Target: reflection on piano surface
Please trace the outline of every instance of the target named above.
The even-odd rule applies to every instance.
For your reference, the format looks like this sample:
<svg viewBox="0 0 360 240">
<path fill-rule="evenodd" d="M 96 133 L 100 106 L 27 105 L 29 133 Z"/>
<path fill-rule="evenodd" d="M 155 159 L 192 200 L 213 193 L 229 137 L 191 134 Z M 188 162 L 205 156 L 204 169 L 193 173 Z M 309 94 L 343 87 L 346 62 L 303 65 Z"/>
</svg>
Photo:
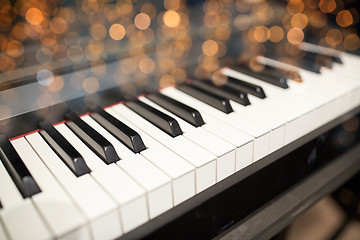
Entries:
<svg viewBox="0 0 360 240">
<path fill-rule="evenodd" d="M 0 157 L 0 239 L 58 239 L 171 238 L 212 238 L 248 216 L 283 192 L 330 162 L 324 158 L 354 146 L 359 141 L 360 57 L 346 51 L 356 52 L 360 47 L 358 30 L 359 14 L 355 2 L 302 0 L 276 1 L 252 0 L 215 0 L 203 1 L 168 0 L 152 2 L 144 0 L 6 1 L 0 3 Z"/>
</svg>

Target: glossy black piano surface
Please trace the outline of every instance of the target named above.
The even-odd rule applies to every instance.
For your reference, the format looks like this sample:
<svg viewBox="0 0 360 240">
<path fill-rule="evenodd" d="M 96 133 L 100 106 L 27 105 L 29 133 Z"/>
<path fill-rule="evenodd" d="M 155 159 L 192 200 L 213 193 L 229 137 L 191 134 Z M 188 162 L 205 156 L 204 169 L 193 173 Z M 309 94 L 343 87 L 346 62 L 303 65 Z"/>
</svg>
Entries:
<svg viewBox="0 0 360 240">
<path fill-rule="evenodd" d="M 0 2 L 0 131 L 2 142 L 0 149 L 0 170 L 3 178 L 11 187 L 0 186 L 0 238 L 21 239 L 26 234 L 38 238 L 149 239 L 200 239 L 221 238 L 266 239 L 277 233 L 306 207 L 331 191 L 359 171 L 360 108 L 359 48 L 360 50 L 358 1 L 304 1 L 193 0 L 135 1 L 126 0 L 32 1 L 5 1 Z M 61 213 L 47 210 L 47 200 L 62 199 L 69 207 Z M 272 213 L 277 215 L 255 229 L 253 224 Z M 17 204 L 27 210 L 30 218 L 22 218 Z M 205 166 L 212 166 L 209 175 L 200 175 Z M 189 187 L 179 180 L 191 179 Z M 13 224 L 11 219 L 19 219 L 19 227 Z M 127 185 L 136 189 L 125 193 Z M 273 210 L 283 203 L 286 207 Z M 82 198 L 82 193 L 93 200 Z M 289 195 L 298 197 L 291 201 Z"/>
</svg>

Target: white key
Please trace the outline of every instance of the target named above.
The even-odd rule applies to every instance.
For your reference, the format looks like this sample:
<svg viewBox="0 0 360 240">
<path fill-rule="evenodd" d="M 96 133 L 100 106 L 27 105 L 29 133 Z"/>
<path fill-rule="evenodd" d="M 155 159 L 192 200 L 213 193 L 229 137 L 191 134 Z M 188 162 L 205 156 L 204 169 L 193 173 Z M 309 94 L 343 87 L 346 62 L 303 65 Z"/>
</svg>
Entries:
<svg viewBox="0 0 360 240">
<path fill-rule="evenodd" d="M 121 236 L 120 221 L 118 212 L 116 211 L 117 207 L 115 203 L 98 184 L 91 175 L 87 174 L 77 178 L 71 171 L 53 151 L 47 143 L 42 138 L 39 133 L 33 133 L 25 137 L 37 153 L 41 159 L 63 187 L 69 195 L 75 202 L 88 221 L 89 228 L 90 228 L 93 239 L 111 239 Z"/>
<path fill-rule="evenodd" d="M 143 187 L 144 187 L 147 193 L 149 206 L 149 217 L 153 218 L 170 209 L 173 205 L 172 192 L 170 178 L 150 163 L 139 154 L 131 154 L 130 150 L 124 146 L 120 149 L 117 145 L 115 149 L 120 157 L 122 157 L 124 152 L 128 152 L 127 157 L 117 162 L 119 166 L 139 183 Z M 97 156 L 73 133 L 63 123 L 56 126 L 60 133 L 62 133 L 67 140 L 77 149 L 84 158 L 89 167 L 94 166 L 94 173 L 90 173 L 96 178 L 103 178 L 98 180 L 105 184 L 107 174 L 106 170 L 101 170 L 107 167 L 105 163 Z M 94 161 L 91 163 L 87 161 L 87 160 Z M 110 182 L 107 184 L 111 184 L 111 180 Z M 101 163 L 101 167 L 99 163 Z"/>
<path fill-rule="evenodd" d="M 252 120 L 270 128 L 271 128 L 270 141 L 270 148 L 269 153 L 273 152 L 278 149 L 285 145 L 286 121 L 277 118 L 263 112 L 258 111 L 254 106 L 250 105 L 245 107 L 231 100 L 229 101 L 235 112 L 244 117 Z"/>
<path fill-rule="evenodd" d="M 252 163 L 253 159 L 253 153 L 254 137 L 251 136 L 241 131 L 236 128 L 226 124 L 222 122 L 203 112 L 201 114 L 204 118 L 209 120 L 209 122 L 204 121 L 207 123 L 200 127 L 205 129 L 223 139 L 236 146 L 236 155 L 235 172 L 247 166 Z"/>
<path fill-rule="evenodd" d="M 7 240 L 9 239 L 6 234 L 3 226 L 0 221 L 0 239 Z"/>
<path fill-rule="evenodd" d="M 164 147 L 134 125 L 119 116 L 113 110 L 113 114 L 121 121 L 136 131 L 141 137 L 147 148 L 139 153 L 146 158 L 172 178 L 172 182 L 174 205 L 181 203 L 195 194 L 195 168 L 190 164 L 180 157 Z M 102 127 L 93 119 L 89 116 L 83 116 L 82 119 L 83 120 L 108 140 L 117 149 L 122 149 L 124 145 L 120 142 L 112 135 Z M 125 153 L 124 157 L 135 154 L 130 151 L 123 150 L 121 153 Z"/>
<path fill-rule="evenodd" d="M 252 163 L 253 161 L 254 137 L 251 136 L 229 125 L 225 124 L 219 120 L 216 119 L 209 115 L 202 113 L 202 116 L 211 122 L 206 122 L 202 127 L 215 134 L 220 137 L 223 137 L 224 139 L 229 141 L 237 146 L 236 152 L 236 156 L 235 171 L 238 171 Z"/>
<path fill-rule="evenodd" d="M 97 131 L 109 140 L 114 147 L 118 154 L 122 160 L 118 161 L 118 165 L 141 185 L 146 191 L 148 202 L 150 217 L 152 218 L 155 216 L 160 214 L 168 209 L 173 206 L 171 192 L 169 189 L 169 185 L 171 185 L 170 178 L 154 166 L 153 166 L 144 158 L 140 155 L 133 152 L 125 146 L 112 135 L 107 131 L 92 118 L 89 116 L 83 116 L 82 119 Z M 135 158 L 133 164 L 137 165 L 137 169 L 144 169 L 150 165 L 149 170 L 144 176 L 139 176 L 139 172 L 137 172 L 133 175 L 128 172 L 132 170 L 128 168 L 127 161 L 131 161 Z M 163 189 L 166 188 L 166 195 L 162 200 L 157 200 L 153 197 L 149 198 L 149 196 L 158 196 Z M 152 175 L 156 177 L 151 178 Z"/>
<path fill-rule="evenodd" d="M 144 119 L 128 108 L 122 104 L 119 104 L 107 109 L 108 112 L 111 109 L 115 110 L 117 113 L 136 125 L 156 140 L 169 149 L 182 157 L 194 166 L 196 167 L 196 191 L 197 193 L 204 190 L 212 185 L 216 183 L 216 156 L 208 152 L 181 136 L 174 138 L 171 137 Z"/>
<path fill-rule="evenodd" d="M 119 166 L 145 189 L 148 201 L 149 215 L 150 218 L 153 218 L 170 209 L 173 205 L 171 179 L 165 174 L 143 157 L 139 154 L 135 154 L 125 146 L 121 144 L 115 144 L 114 147 L 117 153 L 122 159 L 116 163 Z"/>
<path fill-rule="evenodd" d="M 250 101 L 256 108 L 269 114 L 273 114 L 275 116 L 279 116 L 287 121 L 287 133 L 285 142 L 286 144 L 298 138 L 303 135 L 304 129 L 304 119 L 306 114 L 310 114 L 313 112 L 309 109 L 305 108 L 301 105 L 295 107 L 295 103 L 292 98 L 284 99 L 277 99 L 273 94 L 273 98 L 269 93 L 268 84 L 265 83 L 252 77 L 229 68 L 222 69 L 222 73 L 228 76 L 230 76 L 236 79 L 241 79 L 247 82 L 256 84 L 262 86 L 267 86 L 264 89 L 267 95 L 267 99 L 260 99 L 249 97 Z"/>
<path fill-rule="evenodd" d="M 229 114 L 226 114 L 184 93 L 174 88 L 168 88 L 160 90 L 162 93 L 179 101 L 185 103 L 190 106 L 195 107 L 203 115 L 203 111 L 207 113 L 215 118 L 220 120 L 227 124 L 231 125 L 248 134 L 254 137 L 254 161 L 256 161 L 267 155 L 269 153 L 270 141 L 270 133 L 271 129 L 243 118 L 234 112 Z M 212 119 L 207 119 L 203 116 L 205 121 L 210 123 Z"/>
<path fill-rule="evenodd" d="M 113 198 L 118 204 L 124 232 L 125 233 L 139 226 L 149 220 L 148 214 L 148 210 L 146 200 L 145 191 L 131 178 L 121 169 L 115 164 L 111 164 L 105 168 L 102 168 L 99 172 L 98 170 L 91 173 L 102 186 Z"/>
<path fill-rule="evenodd" d="M 316 128 L 343 114 L 355 107 L 360 103 L 358 77 L 354 76 L 350 77 L 347 75 L 348 71 L 343 71 L 339 70 L 338 72 L 324 68 L 321 68 L 322 74 L 318 74 L 292 66 L 269 58 L 261 57 L 260 60 L 270 65 L 284 69 L 293 69 L 298 70 L 304 81 L 303 85 L 307 85 L 307 88 L 313 91 L 312 95 L 320 96 L 329 99 L 327 103 L 317 107 L 317 117 L 313 118 L 315 124 L 314 128 Z M 318 104 L 315 100 L 313 104 Z M 338 80 L 340 76 L 341 81 Z"/>
<path fill-rule="evenodd" d="M 25 138 L 19 138 L 10 142 L 13 143 L 12 144 L 42 191 L 41 193 L 36 194 L 31 198 L 57 238 L 62 239 L 90 239 L 89 233 L 86 227 L 86 221 L 70 199 L 53 177 L 52 175 L 28 143 Z"/>
<path fill-rule="evenodd" d="M 217 181 L 220 181 L 229 176 L 235 172 L 235 160 L 236 146 L 229 143 L 209 132 L 200 127 L 197 128 L 186 122 L 174 114 L 161 107 L 155 103 L 144 97 L 139 97 L 138 99 L 157 109 L 166 114 L 176 119 L 180 126 L 183 131 L 183 136 L 187 138 L 191 141 L 217 156 Z"/>
<path fill-rule="evenodd" d="M 2 202 L 3 207 L 0 211 L 0 216 L 9 235 L 11 239 L 15 240 L 30 239 L 53 239 L 54 237 L 48 229 L 38 213 L 31 200 L 31 198 L 23 199 L 20 193 L 0 160 L 0 198 Z"/>
</svg>

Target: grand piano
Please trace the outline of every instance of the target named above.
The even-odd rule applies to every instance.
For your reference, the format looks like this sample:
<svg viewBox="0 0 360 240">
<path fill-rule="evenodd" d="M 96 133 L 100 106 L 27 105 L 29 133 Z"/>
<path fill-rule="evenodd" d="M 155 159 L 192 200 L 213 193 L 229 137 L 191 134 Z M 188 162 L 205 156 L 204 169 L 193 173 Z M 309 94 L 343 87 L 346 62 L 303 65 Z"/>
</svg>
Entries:
<svg viewBox="0 0 360 240">
<path fill-rule="evenodd" d="M 127 0 L 109 1 L 83 0 L 79 1 L 1 1 L 0 108 L 0 239 L 269 239 L 291 223 L 297 217 L 324 196 L 334 191 L 360 171 L 359 119 L 360 103 L 360 57 L 356 54 L 360 47 L 358 29 L 359 13 L 355 2 L 298 0 L 282 1 L 245 0 L 201 1 L 169 0 L 152 2 L 144 0 L 134 1 Z"/>
</svg>

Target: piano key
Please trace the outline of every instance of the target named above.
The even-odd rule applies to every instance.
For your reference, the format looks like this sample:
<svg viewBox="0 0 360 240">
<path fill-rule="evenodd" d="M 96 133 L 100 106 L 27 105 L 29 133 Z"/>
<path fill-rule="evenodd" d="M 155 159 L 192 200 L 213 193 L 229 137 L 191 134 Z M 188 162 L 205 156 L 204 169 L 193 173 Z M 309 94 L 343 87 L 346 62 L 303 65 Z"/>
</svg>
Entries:
<svg viewBox="0 0 360 240">
<path fill-rule="evenodd" d="M 76 176 L 81 176 L 90 172 L 91 171 L 85 162 L 83 158 L 75 148 L 50 124 L 46 122 L 42 122 L 38 124 L 42 130 L 39 133 L 45 140 L 49 145 L 58 155 L 70 170 L 73 171 Z"/>
<path fill-rule="evenodd" d="M 288 92 L 290 89 L 286 89 L 277 88 L 271 85 L 252 77 L 238 72 L 234 70 L 227 68 L 222 69 L 223 74 L 233 77 L 236 79 L 242 79 L 254 84 L 261 84 L 266 87 L 267 91 L 275 89 L 275 95 L 273 91 L 271 97 L 269 92 L 268 96 L 269 99 L 263 100 L 254 98 L 250 98 L 250 100 L 256 108 L 282 120 L 286 120 L 287 124 L 286 129 L 286 135 L 285 144 L 293 141 L 308 132 L 309 129 L 312 125 L 311 121 L 314 119 L 313 110 L 314 109 L 308 106 L 312 104 L 311 100 L 304 97 L 294 100 L 288 93 L 286 98 L 284 98 L 284 94 L 280 94 L 283 92 Z"/>
<path fill-rule="evenodd" d="M 226 114 L 198 100 L 187 94 L 180 91 L 175 88 L 167 88 L 161 90 L 162 93 L 177 100 L 185 103 L 192 106 L 196 107 L 204 117 L 203 111 L 207 113 L 217 119 L 221 120 L 224 124 L 228 124 L 254 137 L 254 161 L 256 161 L 267 155 L 269 153 L 270 139 L 270 135 L 271 129 L 267 127 L 244 118 L 235 113 Z M 207 122 L 208 120 L 204 118 L 204 121 Z"/>
<path fill-rule="evenodd" d="M 213 83 L 209 80 L 191 80 L 190 84 L 196 86 L 200 88 L 218 95 L 222 97 L 230 99 L 240 104 L 245 106 L 250 105 L 250 102 L 247 96 L 247 92 L 239 91 L 226 85 L 218 86 L 213 85 Z"/>
<path fill-rule="evenodd" d="M 202 113 L 207 120 L 207 121 L 203 128 L 213 133 L 219 137 L 221 137 L 225 140 L 230 142 L 237 147 L 236 154 L 235 171 L 239 171 L 253 162 L 254 137 L 251 136 L 243 132 L 236 128 L 229 125 L 225 124 L 219 120 L 205 113 Z"/>
<path fill-rule="evenodd" d="M 287 81 L 285 77 L 281 72 L 277 71 L 274 69 L 264 69 L 261 71 L 257 72 L 253 70 L 249 67 L 244 65 L 237 65 L 235 66 L 231 66 L 230 68 L 240 72 L 247 75 L 254 77 L 274 85 L 285 89 L 289 87 L 288 86 Z"/>
<path fill-rule="evenodd" d="M 316 127 L 323 125 L 328 121 L 348 111 L 357 105 L 359 96 L 359 93 L 357 87 L 358 81 L 356 81 L 357 77 L 352 76 L 345 78 L 341 82 L 335 79 L 336 74 L 332 70 L 324 68 L 323 70 L 323 74 L 319 75 L 313 73 L 299 68 L 298 70 L 306 81 L 303 85 L 306 89 L 303 94 L 311 90 L 313 91 L 313 97 L 320 97 L 324 99 L 327 99 L 325 104 L 321 103 L 317 107 L 319 113 L 318 117 L 314 118 L 315 126 Z M 268 63 L 285 69 L 293 68 L 290 65 L 266 58 L 262 59 Z M 341 75 L 347 75 L 347 73 L 337 68 L 343 68 L 343 65 L 338 65 L 333 69 L 338 69 Z"/>
<path fill-rule="evenodd" d="M 202 126 L 204 123 L 200 113 L 195 109 L 182 103 L 177 101 L 162 94 L 158 93 L 153 93 L 155 94 L 151 94 L 147 95 L 147 98 L 160 105 L 169 111 L 179 116 L 183 119 L 191 124 L 196 127 Z"/>
<path fill-rule="evenodd" d="M 99 123 L 110 132 L 119 140 L 135 153 L 139 153 L 145 149 L 145 146 L 139 134 L 124 124 L 120 121 L 110 115 L 100 107 L 96 107 L 96 112 L 91 116 Z"/>
<path fill-rule="evenodd" d="M 55 128 L 69 143 L 75 149 L 80 153 L 84 160 L 91 170 L 100 169 L 106 166 L 107 164 L 102 161 L 96 154 L 87 147 L 85 143 L 84 143 L 67 127 L 65 123 L 61 123 L 57 125 L 56 124 Z"/>
<path fill-rule="evenodd" d="M 302 82 L 302 80 L 300 74 L 298 72 L 291 70 L 285 70 L 268 65 L 264 65 L 263 63 L 259 62 L 259 64 L 262 64 L 265 70 L 268 71 L 274 72 L 274 75 L 277 72 L 281 72 L 284 76 L 286 78 L 290 80 L 296 81 L 298 82 Z M 258 60 L 257 57 L 256 60 Z"/>
<path fill-rule="evenodd" d="M 107 138 L 114 146 L 116 150 L 122 159 L 118 164 L 122 168 L 127 172 L 133 171 L 133 165 L 137 165 L 137 168 L 140 169 L 148 170 L 147 174 L 143 174 L 142 171 L 135 172 L 134 174 L 129 174 L 142 186 L 147 190 L 148 201 L 150 216 L 152 218 L 169 209 L 172 205 L 172 200 L 171 195 L 169 198 L 169 192 L 168 190 L 162 199 L 161 196 L 163 189 L 162 185 L 167 188 L 169 184 L 170 178 L 161 172 L 153 166 L 149 165 L 148 160 L 144 159 L 142 156 L 144 152 L 148 151 L 148 148 L 141 152 L 140 155 L 134 153 L 128 149 L 95 121 L 89 116 L 84 116 L 81 118 L 101 134 Z M 130 125 L 121 119 L 118 119 L 129 126 Z M 129 161 L 135 161 L 132 163 L 126 163 Z M 131 127 L 135 129 L 132 125 Z M 147 141 L 143 142 L 146 143 Z"/>
<path fill-rule="evenodd" d="M 2 224 L 0 222 L 0 239 L 7 240 L 9 239 L 6 234 L 4 228 Z"/>
<path fill-rule="evenodd" d="M 172 137 L 175 137 L 180 135 L 183 133 L 177 121 L 171 117 L 155 109 L 150 106 L 139 101 L 132 101 L 134 102 L 129 102 L 125 103 L 125 105 L 144 118 L 161 129 Z"/>
<path fill-rule="evenodd" d="M 123 230 L 124 233 L 126 233 L 141 225 L 149 220 L 147 203 L 146 201 L 145 190 L 129 176 L 120 168 L 115 164 L 111 164 L 102 169 L 92 172 L 91 175 L 95 178 L 105 191 L 115 200 L 119 207 L 119 211 Z"/>
<path fill-rule="evenodd" d="M 66 119 L 71 120 L 67 122 L 66 121 L 66 125 L 93 151 L 106 163 L 109 164 L 118 161 L 120 157 L 116 153 L 114 148 L 109 141 L 102 136 L 80 119 L 78 116 L 71 112 L 65 115 Z"/>
<path fill-rule="evenodd" d="M 316 64 L 312 61 L 310 61 L 306 59 L 297 59 L 295 63 L 289 63 L 299 68 L 307 70 L 317 74 L 320 74 L 321 70 L 320 72 L 321 66 L 317 64 Z"/>
<path fill-rule="evenodd" d="M 18 153 L 34 177 L 41 188 L 42 192 L 33 196 L 32 199 L 34 204 L 50 228 L 57 238 L 76 239 L 90 239 L 89 233 L 86 227 L 86 221 L 83 217 L 80 212 L 63 190 L 43 163 L 39 158 L 35 151 L 31 147 L 24 137 L 11 141 L 11 142 Z"/>
<path fill-rule="evenodd" d="M 236 155 L 236 162 L 235 167 L 236 171 L 240 170 L 251 163 L 253 158 L 253 137 L 242 132 L 237 129 L 230 126 L 226 125 L 215 119 L 212 119 L 210 123 L 208 122 L 204 125 L 202 127 L 222 138 L 228 141 L 237 146 Z M 140 133 L 147 139 L 146 141 L 149 145 L 149 149 L 145 150 L 142 154 L 155 164 L 161 168 L 167 173 L 171 176 L 179 176 L 183 175 L 177 171 L 183 168 L 188 168 L 188 166 L 181 166 L 184 164 L 181 162 L 176 163 L 175 159 L 179 161 L 183 159 L 176 158 L 177 155 L 172 154 L 171 158 L 170 155 L 171 152 L 155 141 L 148 135 L 144 132 Z M 135 128 L 140 132 L 141 130 L 137 128 L 125 119 L 119 115 L 115 113 L 113 109 L 108 109 L 113 115 Z M 161 156 L 151 158 L 149 155 L 149 150 L 153 151 L 152 152 L 151 156 L 156 153 Z M 208 120 L 212 117 L 203 113 Z M 191 184 L 187 184 L 187 189 L 190 189 Z M 167 150 L 169 157 L 166 158 L 166 150 Z M 166 159 L 172 159 L 171 162 Z M 173 173 L 174 171 L 179 173 Z M 174 200 L 176 199 L 174 194 Z"/>
<path fill-rule="evenodd" d="M 182 136 L 180 136 L 173 138 L 156 127 L 122 104 L 119 104 L 107 109 L 108 110 L 112 109 L 118 114 L 134 124 L 170 150 L 181 156 L 183 158 L 196 167 L 196 192 L 198 193 L 204 190 L 212 185 L 216 183 L 216 156 L 210 153 L 198 146 L 194 144 Z"/>
<path fill-rule="evenodd" d="M 270 139 L 270 148 L 269 153 L 273 152 L 279 149 L 285 145 L 286 133 L 286 121 L 276 117 L 268 114 L 257 109 L 256 106 L 251 106 L 245 107 L 235 102 L 231 101 L 234 111 L 245 118 L 251 119 L 253 121 L 268 127 L 271 128 Z"/>
<path fill-rule="evenodd" d="M 331 57 L 320 53 L 316 53 L 308 51 L 303 51 L 304 54 L 303 59 L 312 63 L 315 65 L 323 66 L 328 68 L 332 68 L 332 64 L 333 62 Z"/>
<path fill-rule="evenodd" d="M 72 199 L 76 204 L 87 220 L 91 235 L 93 239 L 114 239 L 122 234 L 119 216 L 118 208 L 116 204 L 90 174 L 85 174 L 79 177 L 76 176 L 62 161 L 58 156 L 44 140 L 39 133 L 33 133 L 25 137 L 41 159 Z M 104 163 L 100 160 L 104 166 L 109 166 Z"/>
<path fill-rule="evenodd" d="M 261 87 L 261 86 L 245 82 L 238 79 L 234 79 L 231 77 L 227 77 L 227 80 L 226 85 L 227 85 L 232 88 L 236 89 L 240 91 L 243 91 L 247 93 L 262 99 L 266 98 L 266 95 L 264 91 Z"/>
<path fill-rule="evenodd" d="M 170 178 L 164 174 L 145 159 L 139 155 L 129 151 L 132 155 L 132 157 L 123 158 L 118 163 L 119 166 L 132 177 L 142 186 L 146 189 L 149 202 L 149 212 L 150 218 L 153 218 L 167 210 L 169 210 L 173 205 L 172 192 Z M 106 164 L 102 161 L 73 133 L 71 131 L 65 124 L 58 124 L 56 127 L 63 136 L 67 138 L 70 143 L 79 150 L 79 152 L 83 155 L 86 162 L 94 172 L 90 174 L 95 177 L 102 185 L 113 184 L 112 179 L 116 179 L 116 176 L 108 177 L 109 173 L 106 169 Z M 121 152 L 117 152 L 118 155 L 122 156 Z M 127 149 L 124 145 L 123 151 Z"/>
<path fill-rule="evenodd" d="M 143 138 L 147 148 L 139 154 L 142 155 L 172 178 L 172 182 L 174 205 L 181 203 L 195 194 L 195 170 L 193 166 L 154 140 L 149 136 L 134 125 L 118 115 L 112 110 L 106 110 L 111 114 L 138 132 Z M 110 141 L 124 158 L 133 158 L 133 153 L 126 148 L 121 143 L 89 116 L 84 116 L 81 118 L 93 128 Z"/>
<path fill-rule="evenodd" d="M 9 141 L 4 135 L 0 135 L 0 158 L 6 169 L 24 198 L 33 196 L 41 191 L 39 187 L 26 167 L 16 151 Z"/>
<path fill-rule="evenodd" d="M 169 115 L 177 120 L 184 131 L 183 136 L 187 138 L 191 141 L 217 156 L 217 181 L 220 181 L 225 178 L 229 176 L 235 172 L 235 161 L 236 145 L 231 144 L 207 131 L 200 127 L 196 128 L 175 115 L 169 112 L 155 103 L 145 97 L 139 97 L 138 99 L 155 108 Z"/>
<path fill-rule="evenodd" d="M 230 113 L 234 111 L 233 110 L 230 104 L 228 99 L 224 98 L 212 93 L 202 89 L 195 86 L 191 86 L 187 84 L 183 84 L 183 85 L 178 86 L 177 89 L 190 95 L 199 100 L 207 103 L 211 106 L 217 109 L 222 112 L 226 113 Z"/>
<path fill-rule="evenodd" d="M 23 199 L 21 194 L 15 185 L 13 181 L 1 161 L 0 164 L 0 197 L 3 203 L 3 207 L 0 211 L 0 216 L 6 230 L 9 235 L 10 239 L 16 240 L 29 239 L 53 239 L 54 237 L 48 229 L 38 213 L 30 198 Z"/>
<path fill-rule="evenodd" d="M 349 97 L 348 91 L 350 86 L 344 86 L 337 84 L 333 81 L 329 81 L 332 77 L 329 75 L 322 74 L 321 76 L 315 74 L 307 71 L 301 70 L 304 81 L 307 80 L 304 84 L 299 84 L 307 87 L 306 91 L 302 91 L 302 95 L 294 94 L 294 90 L 289 89 L 286 93 L 273 88 L 269 84 L 266 88 L 268 92 L 273 91 L 273 98 L 278 98 L 278 101 L 284 101 L 292 104 L 294 109 L 298 110 L 305 120 L 303 126 L 298 133 L 298 137 L 299 137 L 334 118 L 340 113 L 342 113 L 344 106 L 348 106 L 349 99 L 342 101 L 342 96 Z M 247 80 L 256 84 L 259 80 L 247 78 Z M 313 101 L 315 97 L 317 100 Z"/>
</svg>

